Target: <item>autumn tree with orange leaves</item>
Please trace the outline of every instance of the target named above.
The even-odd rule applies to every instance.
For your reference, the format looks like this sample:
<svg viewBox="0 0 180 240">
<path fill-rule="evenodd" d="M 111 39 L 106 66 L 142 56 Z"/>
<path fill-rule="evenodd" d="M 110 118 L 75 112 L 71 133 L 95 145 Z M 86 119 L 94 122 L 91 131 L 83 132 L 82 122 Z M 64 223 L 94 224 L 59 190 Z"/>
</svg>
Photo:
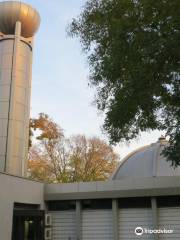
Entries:
<svg viewBox="0 0 180 240">
<path fill-rule="evenodd" d="M 109 177 L 116 167 L 119 159 L 118 155 L 113 151 L 112 147 L 102 140 L 96 137 L 89 138 L 83 135 L 78 135 L 67 138 L 64 136 L 63 131 L 48 115 L 41 113 L 39 117 L 31 120 L 31 139 L 30 141 L 31 145 L 29 153 L 28 173 L 30 178 L 37 180 L 48 182 L 54 182 L 63 183 L 71 182 L 104 180 Z"/>
</svg>

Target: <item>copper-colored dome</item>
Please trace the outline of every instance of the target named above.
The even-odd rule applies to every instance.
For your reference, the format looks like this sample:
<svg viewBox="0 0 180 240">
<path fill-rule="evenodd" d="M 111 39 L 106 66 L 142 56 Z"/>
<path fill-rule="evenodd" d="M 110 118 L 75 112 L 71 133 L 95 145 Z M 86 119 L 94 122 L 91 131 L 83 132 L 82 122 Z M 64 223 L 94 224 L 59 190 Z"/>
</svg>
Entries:
<svg viewBox="0 0 180 240">
<path fill-rule="evenodd" d="M 39 27 L 40 23 L 40 16 L 38 12 L 33 8 L 29 5 L 21 2 L 13 1 L 3 1 L 5 2 L 0 2 L 0 32 L 4 33 L 5 34 L 14 34 L 15 29 L 15 25 L 17 21 L 20 21 L 22 25 L 21 35 L 26 38 L 31 37 L 35 34 Z"/>
</svg>

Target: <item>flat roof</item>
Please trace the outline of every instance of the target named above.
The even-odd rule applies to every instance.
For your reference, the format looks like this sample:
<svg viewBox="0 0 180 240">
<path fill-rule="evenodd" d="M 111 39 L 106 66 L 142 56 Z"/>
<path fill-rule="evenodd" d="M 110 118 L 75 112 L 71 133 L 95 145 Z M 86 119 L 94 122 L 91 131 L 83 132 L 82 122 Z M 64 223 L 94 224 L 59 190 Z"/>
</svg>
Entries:
<svg viewBox="0 0 180 240">
<path fill-rule="evenodd" d="M 86 182 L 63 184 L 45 184 L 45 190 L 44 195 L 45 201 L 55 200 L 92 199 L 112 198 L 135 197 L 160 196 L 180 195 L 180 177 L 148 177 L 144 178 L 137 178 L 118 180 L 114 180 L 102 182 L 92 182 L 84 183 Z"/>
</svg>

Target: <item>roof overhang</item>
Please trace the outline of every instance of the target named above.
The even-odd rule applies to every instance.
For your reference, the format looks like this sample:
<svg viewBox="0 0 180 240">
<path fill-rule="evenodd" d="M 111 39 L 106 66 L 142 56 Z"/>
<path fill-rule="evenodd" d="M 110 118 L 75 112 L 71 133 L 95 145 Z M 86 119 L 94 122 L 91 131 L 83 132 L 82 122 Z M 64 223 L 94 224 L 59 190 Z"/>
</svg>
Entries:
<svg viewBox="0 0 180 240">
<path fill-rule="evenodd" d="M 102 182 L 76 183 L 64 184 L 45 184 L 45 201 L 56 200 L 68 200 L 91 199 L 113 198 L 136 197 L 140 197 L 161 196 L 180 195 L 180 177 L 153 177 L 149 178 L 144 178 L 127 179 L 119 180 L 114 180 Z"/>
</svg>

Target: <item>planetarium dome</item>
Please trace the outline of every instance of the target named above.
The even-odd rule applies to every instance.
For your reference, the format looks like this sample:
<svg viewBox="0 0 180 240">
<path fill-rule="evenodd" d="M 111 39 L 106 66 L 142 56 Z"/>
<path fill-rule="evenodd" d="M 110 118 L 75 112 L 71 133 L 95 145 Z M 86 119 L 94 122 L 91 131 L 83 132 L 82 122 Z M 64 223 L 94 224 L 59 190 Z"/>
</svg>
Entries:
<svg viewBox="0 0 180 240">
<path fill-rule="evenodd" d="M 162 155 L 162 151 L 167 144 L 168 144 L 168 142 L 165 138 L 161 137 L 157 142 L 147 146 L 138 149 L 130 154 L 121 161 L 118 167 L 111 177 L 112 180 L 118 180 L 126 178 L 150 177 L 171 176 L 180 176 L 180 167 L 175 168 L 175 169 L 171 166 L 171 162 L 168 162 L 166 158 Z"/>
</svg>

